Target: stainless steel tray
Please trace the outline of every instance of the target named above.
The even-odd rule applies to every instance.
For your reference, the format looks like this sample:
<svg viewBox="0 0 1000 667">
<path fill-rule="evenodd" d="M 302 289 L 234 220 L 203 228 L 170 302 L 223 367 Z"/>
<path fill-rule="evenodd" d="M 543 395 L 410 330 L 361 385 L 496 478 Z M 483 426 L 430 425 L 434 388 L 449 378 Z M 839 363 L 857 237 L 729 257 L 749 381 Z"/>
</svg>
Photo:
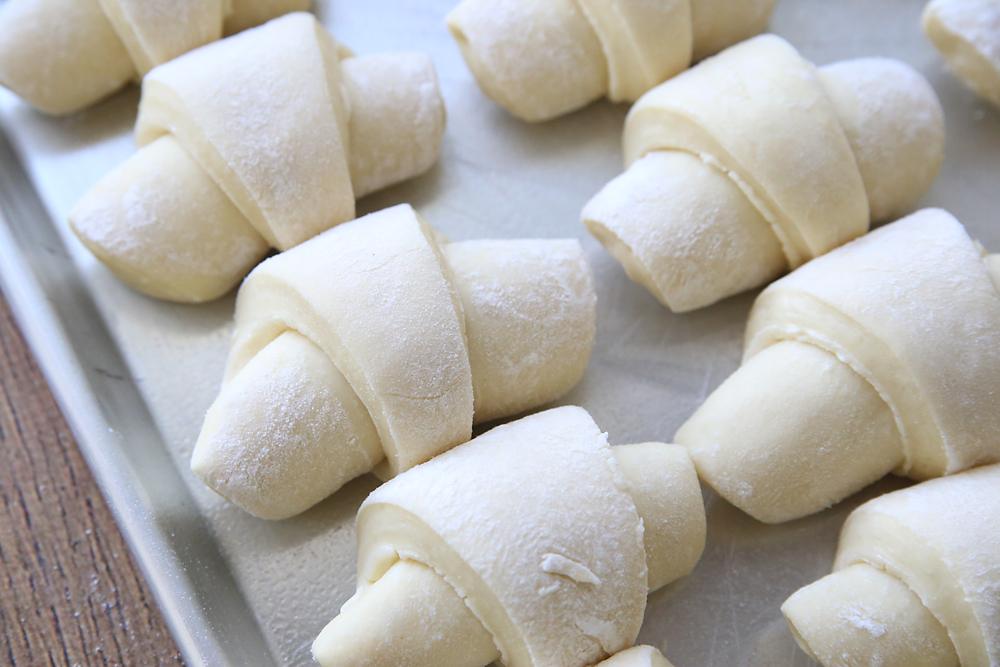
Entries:
<svg viewBox="0 0 1000 667">
<path fill-rule="evenodd" d="M 137 95 L 135 88 L 73 118 L 58 120 L 37 115 L 3 91 L 0 98 L 0 283 L 103 490 L 153 589 L 188 665 L 310 665 L 309 644 L 354 589 L 354 514 L 376 481 L 363 477 L 300 517 L 277 523 L 259 521 L 229 506 L 194 480 L 187 463 L 205 411 L 217 392 L 231 328 L 233 296 L 206 306 L 167 305 L 138 295 L 116 281 L 70 234 L 64 219 L 72 205 L 97 179 L 129 155 Z M 620 135 L 626 108 L 603 103 L 538 127 L 518 123 L 482 96 L 443 27 L 442 18 L 457 0 L 338 0 L 318 7 L 323 23 L 359 53 L 409 49 L 429 51 L 436 61 L 449 110 L 449 125 L 440 162 L 428 175 L 361 201 L 359 214 L 407 201 L 453 239 L 577 236 L 583 241 L 595 270 L 599 294 L 597 343 L 585 379 L 562 403 L 584 405 L 615 443 L 670 439 L 679 424 L 738 364 L 743 327 L 753 293 L 686 316 L 671 315 L 635 284 L 579 225 L 579 211 L 590 196 L 621 170 Z M 679 666 L 807 666 L 777 610 L 787 594 L 829 571 L 840 526 L 849 510 L 866 498 L 904 484 L 890 478 L 826 513 L 780 526 L 761 525 L 707 492 L 709 535 L 706 553 L 694 574 L 651 596 L 640 641 L 658 646 Z M 1000 208 L 1000 116 L 948 74 L 918 27 L 921 0 L 782 0 L 771 26 L 818 63 L 874 54 L 902 58 L 925 73 L 942 97 L 948 122 L 948 151 L 942 175 L 920 204 L 948 207 L 989 248 L 1000 249 L 995 211 Z"/>
</svg>

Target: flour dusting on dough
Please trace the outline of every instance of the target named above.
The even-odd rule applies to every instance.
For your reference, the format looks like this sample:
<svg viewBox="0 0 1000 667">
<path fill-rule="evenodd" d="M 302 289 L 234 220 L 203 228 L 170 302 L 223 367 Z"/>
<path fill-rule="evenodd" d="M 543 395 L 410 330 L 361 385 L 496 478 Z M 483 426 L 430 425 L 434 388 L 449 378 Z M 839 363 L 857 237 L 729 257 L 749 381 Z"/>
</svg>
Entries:
<svg viewBox="0 0 1000 667">
<path fill-rule="evenodd" d="M 568 577 L 578 583 L 582 583 L 598 585 L 601 583 L 599 578 L 588 568 L 583 564 L 558 554 L 548 553 L 542 557 L 541 569 L 545 572 Z"/>
</svg>

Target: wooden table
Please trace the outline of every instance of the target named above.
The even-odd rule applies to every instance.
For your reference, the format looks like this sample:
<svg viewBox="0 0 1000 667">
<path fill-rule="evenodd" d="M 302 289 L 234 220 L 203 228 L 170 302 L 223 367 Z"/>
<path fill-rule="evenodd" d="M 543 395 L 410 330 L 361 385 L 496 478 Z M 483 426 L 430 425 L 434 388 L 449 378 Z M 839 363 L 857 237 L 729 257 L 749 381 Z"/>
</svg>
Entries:
<svg viewBox="0 0 1000 667">
<path fill-rule="evenodd" d="M 0 663 L 21 667 L 40 665 L 76 666 L 133 665 L 177 666 L 184 664 L 142 574 L 138 568 L 16 324 L 5 299 L 0 295 L 0 461 L 0 577 Z"/>
</svg>

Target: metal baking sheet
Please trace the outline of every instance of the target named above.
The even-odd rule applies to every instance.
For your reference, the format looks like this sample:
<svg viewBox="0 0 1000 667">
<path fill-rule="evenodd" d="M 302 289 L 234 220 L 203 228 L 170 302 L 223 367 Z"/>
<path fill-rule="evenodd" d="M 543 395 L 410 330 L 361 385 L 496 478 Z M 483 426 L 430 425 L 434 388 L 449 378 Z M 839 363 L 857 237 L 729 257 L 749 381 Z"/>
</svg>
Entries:
<svg viewBox="0 0 1000 667">
<path fill-rule="evenodd" d="M 188 459 L 203 417 L 220 384 L 231 328 L 233 296 L 205 306 L 168 305 L 136 294 L 118 282 L 70 235 L 65 220 L 70 207 L 98 178 L 130 155 L 138 91 L 134 88 L 69 119 L 46 119 L 0 90 L 0 280 L 51 386 L 154 590 L 188 665 L 310 665 L 310 642 L 353 591 L 356 556 L 354 518 L 358 505 L 377 482 L 365 476 L 298 518 L 275 523 L 253 519 L 206 490 L 189 472 Z M 578 223 L 582 205 L 621 169 L 620 135 L 627 107 L 601 103 L 544 125 L 524 125 L 483 97 L 441 22 L 456 0 L 332 0 L 316 8 L 325 26 L 359 53 L 399 50 L 427 50 L 437 64 L 450 118 L 441 158 L 430 174 L 360 201 L 359 214 L 407 201 L 451 238 L 577 237 L 583 241 L 595 271 L 599 298 L 597 342 L 584 381 L 560 403 L 587 407 L 614 443 L 667 440 L 698 404 L 738 365 L 743 328 L 753 292 L 692 314 L 672 315 L 633 282 Z M 706 553 L 694 574 L 651 595 L 640 641 L 660 647 L 678 667 L 800 666 L 812 664 L 796 646 L 777 608 L 789 593 L 829 571 L 840 526 L 850 509 L 870 496 L 905 484 L 889 478 L 825 513 L 785 525 L 765 527 L 707 492 L 709 531 Z M 782 0 L 770 27 L 819 64 L 852 57 L 880 55 L 901 58 L 925 73 L 939 93 L 948 119 L 948 149 L 942 175 L 919 204 L 943 206 L 956 214 L 986 247 L 999 250 L 1000 114 L 972 95 L 947 71 L 918 27 L 921 0 Z"/>
</svg>

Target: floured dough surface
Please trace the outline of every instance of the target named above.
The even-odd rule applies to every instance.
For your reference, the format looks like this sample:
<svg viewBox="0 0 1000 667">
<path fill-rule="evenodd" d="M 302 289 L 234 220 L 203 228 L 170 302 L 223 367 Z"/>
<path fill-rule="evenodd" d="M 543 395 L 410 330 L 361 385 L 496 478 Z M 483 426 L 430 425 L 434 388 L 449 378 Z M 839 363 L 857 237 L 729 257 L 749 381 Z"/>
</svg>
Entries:
<svg viewBox="0 0 1000 667">
<path fill-rule="evenodd" d="M 996 0 L 932 0 L 926 7 L 923 17 L 923 28 L 950 67 L 972 90 L 1000 108 L 1000 3 Z"/>
<path fill-rule="evenodd" d="M 607 62 L 609 77 L 607 97 L 614 102 L 633 102 L 654 86 L 690 67 L 693 48 L 692 0 L 662 0 L 653 3 L 642 0 L 578 0 L 579 4 L 600 39 Z"/>
<path fill-rule="evenodd" d="M 585 206 L 582 215 L 585 226 L 625 268 L 630 278 L 650 290 L 658 300 L 675 312 L 684 312 L 706 306 L 723 296 L 743 291 L 775 278 L 788 268 L 780 242 L 769 225 L 733 179 L 721 170 L 689 152 L 655 150 L 634 162 L 626 172 L 612 181 Z"/>
<path fill-rule="evenodd" d="M 697 474 L 689 454 L 682 446 L 651 442 L 613 447 L 616 459 L 629 484 L 629 493 L 635 503 L 643 524 L 643 541 L 648 570 L 648 585 L 651 592 L 691 572 L 699 561 L 705 548 L 706 528 L 705 511 Z"/>
<path fill-rule="evenodd" d="M 758 299 L 747 326 L 747 360 L 778 339 L 799 339 L 823 347 L 847 363 L 873 385 L 893 411 L 903 437 L 906 460 L 900 471 L 919 479 L 942 475 L 980 464 L 995 462 L 1000 454 L 994 434 L 1000 431 L 1000 298 L 989 277 L 982 254 L 957 220 L 941 209 L 926 209 L 867 235 L 812 262 L 771 285 Z"/>
<path fill-rule="evenodd" d="M 317 71 L 315 60 L 290 63 L 275 59 L 273 76 L 285 76 L 284 66 L 304 68 L 296 72 L 319 87 L 312 91 L 322 98 L 322 89 L 336 91 L 331 123 L 257 141 L 252 135 L 228 135 L 227 157 L 238 161 L 231 164 L 206 137 L 195 117 L 176 107 L 176 91 L 155 83 L 162 72 L 158 67 L 149 77 L 140 128 L 151 129 L 151 116 L 163 122 L 152 134 L 163 132 L 89 190 L 70 214 L 70 225 L 89 249 L 125 282 L 144 293 L 162 299 L 198 303 L 218 298 L 237 285 L 274 242 L 292 243 L 353 217 L 353 198 L 423 173 L 436 162 L 444 129 L 445 112 L 433 63 L 425 53 L 402 53 L 337 59 L 345 50 L 304 14 L 296 24 L 319 48 L 324 63 Z M 184 58 L 182 71 L 206 69 L 223 80 L 200 81 L 199 94 L 211 99 L 212 113 L 210 133 L 217 136 L 233 114 L 237 127 L 255 114 L 266 125 L 288 123 L 283 106 L 300 104 L 298 99 L 270 100 L 275 106 L 269 110 L 237 108 L 213 97 L 213 84 L 225 96 L 232 72 L 210 61 L 229 44 L 223 43 L 217 48 L 195 51 Z M 283 151 L 310 139 L 350 148 L 345 179 L 341 184 L 322 182 L 323 190 L 311 187 L 333 172 L 342 175 L 344 165 L 313 152 L 302 165 Z M 260 28 L 255 40 L 281 50 L 281 38 L 289 38 L 288 21 Z M 292 216 L 296 192 L 304 195 L 311 221 Z M 245 63 L 249 69 L 270 67 L 259 61 Z M 293 182 L 304 175 L 312 180 L 304 183 Z M 320 167 L 309 171 L 310 160 Z M 241 192 L 254 200 L 239 199 Z M 272 31 L 278 41 L 269 43 Z M 314 110 L 322 116 L 323 104 Z"/>
<path fill-rule="evenodd" d="M 393 667 L 402 663 L 414 667 L 470 667 L 502 660 L 501 649 L 521 646 L 522 639 L 509 633 L 522 631 L 521 624 L 531 622 L 526 633 L 535 638 L 542 623 L 553 634 L 551 647 L 527 645 L 528 660 L 549 660 L 565 639 L 559 623 L 526 608 L 532 596 L 518 594 L 511 607 L 510 580 L 503 577 L 504 591 L 486 590 L 483 579 L 440 538 L 467 539 L 455 533 L 427 535 L 428 526 L 398 503 L 391 505 L 374 505 L 367 519 L 362 509 L 362 542 L 363 562 L 359 589 L 313 642 L 313 656 L 325 667 Z M 616 488 L 625 490 L 635 504 L 648 573 L 650 591 L 690 572 L 704 549 L 706 528 L 705 513 L 697 475 L 684 448 L 655 442 L 614 447 L 610 462 Z M 532 500 L 497 505 L 463 491 L 460 498 L 427 505 L 421 502 L 420 517 L 463 500 L 484 518 L 475 526 L 453 513 L 439 518 L 450 531 L 456 518 L 466 522 L 463 530 L 478 530 L 474 538 L 495 551 L 508 551 L 525 545 L 531 550 L 515 575 L 525 571 L 532 576 L 531 563 L 544 550 L 536 566 L 545 574 L 565 578 L 564 585 L 547 585 L 536 594 L 541 608 L 550 612 L 551 595 L 573 604 L 563 614 L 587 613 L 580 595 L 564 594 L 569 581 L 589 593 L 607 594 L 609 587 L 621 584 L 576 555 L 587 552 L 564 535 L 559 550 L 537 549 L 537 543 L 553 535 L 553 527 L 545 524 L 542 537 L 527 532 L 540 526 L 535 512 L 520 511 L 508 517 L 503 511 Z M 577 423 L 580 438 L 588 435 L 586 412 L 579 408 L 562 408 L 514 423 L 502 434 L 522 436 L 524 428 L 536 428 L 535 437 L 542 443 L 553 437 L 553 414 L 565 428 Z M 652 667 L 666 665 L 659 653 L 648 647 L 623 654 L 614 664 Z M 610 619 L 574 621 L 577 628 L 594 637 L 608 652 L 612 628 L 605 627 Z M 598 520 L 611 516 L 579 505 L 576 511 Z M 515 546 L 501 541 L 505 532 L 520 538 Z M 459 459 L 458 465 L 477 465 L 476 455 Z M 577 461 L 583 453 L 577 449 L 561 455 Z M 423 467 L 390 482 L 398 486 Z M 504 455 L 506 440 L 490 443 Z M 517 612 L 512 630 L 504 614 Z M 526 527 L 508 526 L 506 521 L 528 521 Z M 571 529 L 579 520 L 562 513 Z M 432 475 L 417 479 L 436 484 L 440 480 Z M 487 586 L 501 578 L 489 573 Z M 515 562 L 518 554 L 503 557 L 505 562 Z M 592 595 L 602 605 L 609 601 Z M 479 554 L 474 563 L 485 562 Z M 569 659 L 585 660 L 571 654 Z"/>
<path fill-rule="evenodd" d="M 366 500 L 359 513 L 359 582 L 376 582 L 399 556 L 426 563 L 446 578 L 493 636 L 507 665 L 514 667 L 583 667 L 631 645 L 637 636 L 644 610 L 647 583 L 641 524 L 624 478 L 603 435 L 584 409 L 564 406 L 499 427 L 383 485 Z"/>
<path fill-rule="evenodd" d="M 819 77 L 837 112 L 852 149 L 865 186 L 872 220 L 877 222 L 891 219 L 901 214 L 929 188 L 937 176 L 943 160 L 945 137 L 943 110 L 932 87 L 920 73 L 901 61 L 887 58 L 861 58 L 830 64 L 819 69 Z"/>
<path fill-rule="evenodd" d="M 431 568 L 418 561 L 403 559 L 395 562 L 384 575 L 346 603 L 339 614 L 322 631 L 312 645 L 313 658 L 323 667 L 419 667 L 463 667 L 488 665 L 501 657 L 492 637 L 447 581 Z"/>
<path fill-rule="evenodd" d="M 513 114 L 529 122 L 542 122 L 573 111 L 605 95 L 611 102 L 633 102 L 655 86 L 689 68 L 693 59 L 702 59 L 763 30 L 777 0 L 521 0 L 464 0 L 445 19 L 467 64 L 483 91 Z"/>
<path fill-rule="evenodd" d="M 348 481 L 371 470 L 384 456 L 375 426 L 363 404 L 324 352 L 296 331 L 287 330 L 263 349 L 241 370 L 209 410 L 192 456 L 191 469 L 210 487 L 241 508 L 261 518 L 284 519 L 304 511 L 343 486 Z"/>
<path fill-rule="evenodd" d="M 193 49 L 221 38 L 225 3 L 220 0 L 109 0 L 100 0 L 101 6 L 128 51 L 140 77 L 157 65 L 167 62 Z"/>
<path fill-rule="evenodd" d="M 994 465 L 971 470 L 951 477 L 931 481 L 869 501 L 850 516 L 844 527 L 834 570 L 841 570 L 857 563 L 867 563 L 898 578 L 920 597 L 921 601 L 948 630 L 963 667 L 991 667 L 1000 662 L 1000 625 L 995 621 L 1000 615 L 1000 550 L 997 537 L 1000 533 L 1000 466 Z"/>
<path fill-rule="evenodd" d="M 136 70 L 127 51 L 102 10 L 98 0 L 8 0 L 0 8 L 0 85 L 8 88 L 45 113 L 59 115 L 71 113 L 102 99 L 135 78 Z"/>
<path fill-rule="evenodd" d="M 863 563 L 857 563 L 824 578 L 796 592 L 782 605 L 782 609 L 800 646 L 815 660 L 826 667 L 859 667 L 867 665 L 896 665 L 910 667 L 960 667 L 959 660 L 947 631 L 907 585 L 892 575 Z"/>
<path fill-rule="evenodd" d="M 791 45 L 776 35 L 763 35 L 737 45 L 651 90 L 634 106 L 627 117 L 624 144 L 627 165 L 654 150 L 681 150 L 712 158 L 713 162 L 733 175 L 778 236 L 792 268 L 868 231 L 869 211 L 864 186 L 851 146 L 812 64 L 803 59 Z"/>
<path fill-rule="evenodd" d="M 157 68 L 146 77 L 136 130 L 137 142 L 141 147 L 164 133 L 171 133 L 188 150 L 271 245 L 283 251 L 355 215 L 347 157 L 349 149 L 346 109 L 342 98 L 336 44 L 310 14 L 294 13 L 227 39 L 206 46 Z"/>
<path fill-rule="evenodd" d="M 729 501 L 759 520 L 772 523 L 787 521 L 822 510 L 886 475 L 903 461 L 904 453 L 894 416 L 868 381 L 827 350 L 806 342 L 783 340 L 752 356 L 711 395 L 676 433 L 674 441 L 687 447 L 703 480 Z"/>
<path fill-rule="evenodd" d="M 159 298 L 191 302 L 209 301 L 226 293 L 264 257 L 268 249 L 267 244 L 196 161 L 170 135 L 164 135 L 137 153 L 98 182 L 69 214 L 70 225 L 89 250 L 124 280 L 144 293 Z"/>
<path fill-rule="evenodd" d="M 473 419 L 485 421 L 515 414 L 561 397 L 578 382 L 588 362 L 595 332 L 595 296 L 590 266 L 579 242 L 568 240 L 476 241 L 438 246 L 442 237 L 405 205 L 376 213 L 320 236 L 261 265 L 245 282 L 238 299 L 236 334 L 226 381 L 207 415 L 193 455 L 192 468 L 207 485 L 258 517 L 276 519 L 298 514 L 368 470 L 389 477 L 469 439 Z"/>
<path fill-rule="evenodd" d="M 537 122 L 556 117 L 581 107 L 602 96 L 608 89 L 607 62 L 598 36 L 575 0 L 468 0 L 458 5 L 447 17 L 447 23 L 461 50 L 466 62 L 486 95 L 523 120 Z"/>
<path fill-rule="evenodd" d="M 436 162 L 445 128 L 446 114 L 433 61 L 426 54 L 413 52 L 351 57 L 341 61 L 344 92 L 350 110 L 349 133 L 349 169 L 354 197 L 360 198 L 372 192 L 423 173 Z"/>
<path fill-rule="evenodd" d="M 583 375 L 593 346 L 596 315 L 596 297 L 588 260 L 579 242 L 572 240 L 514 240 L 510 241 L 472 241 L 448 244 L 444 248 L 444 255 L 463 303 L 475 395 L 475 421 L 480 423 L 515 414 L 558 398 L 568 392 Z"/>
<path fill-rule="evenodd" d="M 385 472 L 391 476 L 471 438 L 473 391 L 460 299 L 444 272 L 442 259 L 432 232 L 407 205 L 396 206 L 337 227 L 310 242 L 276 256 L 259 265 L 244 282 L 237 301 L 236 326 L 226 376 L 231 380 L 262 348 L 288 328 L 305 335 L 331 358 L 371 414 L 387 457 Z"/>
<path fill-rule="evenodd" d="M 0 85 L 9 89 L 46 114 L 65 115 L 82 110 L 144 75 L 154 67 L 222 37 L 262 23 L 288 12 L 308 9 L 310 0 L 10 0 L 0 5 Z"/>
<path fill-rule="evenodd" d="M 877 221 L 904 210 L 929 188 L 942 165 L 945 120 L 933 89 L 920 73 L 899 60 L 869 58 L 844 61 L 816 69 L 780 38 L 772 35 L 749 39 L 648 92 L 628 115 L 625 132 L 626 172 L 606 185 L 583 209 L 584 225 L 625 268 L 630 278 L 648 289 L 673 312 L 687 312 L 773 280 L 780 274 L 867 231 L 869 215 Z"/>
</svg>

